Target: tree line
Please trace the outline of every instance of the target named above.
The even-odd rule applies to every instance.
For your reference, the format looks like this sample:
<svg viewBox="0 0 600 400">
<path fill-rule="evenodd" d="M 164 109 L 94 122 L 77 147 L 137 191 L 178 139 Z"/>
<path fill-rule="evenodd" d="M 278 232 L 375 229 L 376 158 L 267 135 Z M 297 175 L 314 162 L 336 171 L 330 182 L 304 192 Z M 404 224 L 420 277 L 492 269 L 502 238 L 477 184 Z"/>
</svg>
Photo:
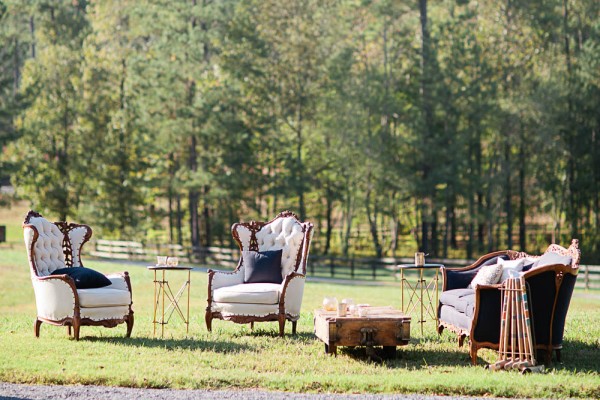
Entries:
<svg viewBox="0 0 600 400">
<path fill-rule="evenodd" d="M 551 240 L 567 245 L 571 237 L 580 239 L 585 261 L 600 260 L 600 5 L 596 0 L 505 1 L 428 0 L 258 0 L 234 1 L 202 0 L 102 1 L 0 0 L 0 176 L 9 176 L 18 197 L 59 218 L 89 222 L 105 237 L 159 240 L 195 246 L 230 245 L 229 225 L 239 220 L 266 219 L 287 208 L 318 225 L 314 249 L 325 254 L 367 253 L 378 256 L 408 254 L 418 249 L 437 256 L 474 256 L 504 247 L 538 252 Z"/>
</svg>

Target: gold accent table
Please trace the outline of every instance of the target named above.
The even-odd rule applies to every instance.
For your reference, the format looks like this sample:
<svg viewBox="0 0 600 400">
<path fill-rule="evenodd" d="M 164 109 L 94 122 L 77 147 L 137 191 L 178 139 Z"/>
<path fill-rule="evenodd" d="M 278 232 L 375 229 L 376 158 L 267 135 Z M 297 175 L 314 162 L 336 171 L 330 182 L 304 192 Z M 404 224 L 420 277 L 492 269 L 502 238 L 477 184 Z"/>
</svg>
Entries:
<svg viewBox="0 0 600 400">
<path fill-rule="evenodd" d="M 438 324 L 437 308 L 439 300 L 438 295 L 439 272 L 443 264 L 426 264 L 419 266 L 412 264 L 403 264 L 395 266 L 395 269 L 399 270 L 401 275 L 401 307 L 402 311 L 409 315 L 419 310 L 420 319 L 417 321 L 421 326 L 421 334 L 423 334 L 423 324 L 427 321 L 424 319 L 428 316 L 434 319 L 436 323 L 436 329 Z M 417 270 L 418 274 L 416 281 L 412 282 L 405 277 L 405 270 Z M 434 270 L 436 274 L 428 281 L 424 275 L 424 270 Z M 406 289 L 408 296 L 408 301 L 405 307 L 404 293 Z"/>
<path fill-rule="evenodd" d="M 156 326 L 161 324 L 161 337 L 164 337 L 164 327 L 169 321 L 175 311 L 179 315 L 186 325 L 186 333 L 189 333 L 189 322 L 191 273 L 192 267 L 188 267 L 178 266 L 174 267 L 164 266 L 147 266 L 148 270 L 154 271 L 154 292 L 153 335 L 156 336 Z M 166 271 L 187 271 L 187 279 L 182 285 L 178 291 L 174 294 L 166 277 Z M 187 288 L 187 313 L 184 315 L 179 302 Z M 165 296 L 169 302 L 165 310 Z M 162 272 L 160 279 L 159 278 L 157 272 Z"/>
</svg>

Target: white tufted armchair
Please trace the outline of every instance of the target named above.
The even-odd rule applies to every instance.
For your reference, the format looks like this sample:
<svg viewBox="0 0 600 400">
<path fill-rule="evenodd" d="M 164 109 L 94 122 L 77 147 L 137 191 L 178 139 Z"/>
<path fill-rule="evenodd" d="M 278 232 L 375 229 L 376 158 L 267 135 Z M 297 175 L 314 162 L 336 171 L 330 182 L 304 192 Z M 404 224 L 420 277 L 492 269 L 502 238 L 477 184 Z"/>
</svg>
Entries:
<svg viewBox="0 0 600 400">
<path fill-rule="evenodd" d="M 236 223 L 232 227 L 232 235 L 242 250 L 261 251 L 282 250 L 281 273 L 283 280 L 281 284 L 273 283 L 244 283 L 244 267 L 242 257 L 233 272 L 208 270 L 208 304 L 205 317 L 207 328 L 211 332 L 213 317 L 238 323 L 250 323 L 252 327 L 255 321 L 279 321 L 279 335 L 283 337 L 286 318 L 292 322 L 292 334 L 296 333 L 297 322 L 299 318 L 306 273 L 306 266 L 313 229 L 313 224 L 309 222 L 300 222 L 292 212 L 285 211 L 269 222 Z"/>
<path fill-rule="evenodd" d="M 31 277 L 36 299 L 37 315 L 34 325 L 35 336 L 39 337 L 40 325 L 44 322 L 54 325 L 67 325 L 69 336 L 73 327 L 75 340 L 79 339 L 80 325 L 98 325 L 108 327 L 114 327 L 125 321 L 127 327 L 126 337 L 130 336 L 134 321 L 132 307 L 131 283 L 127 272 L 105 276 L 112 282 L 109 286 L 93 289 L 77 289 L 73 279 L 67 275 L 50 275 L 54 270 L 70 267 L 75 268 L 83 266 L 81 262 L 81 247 L 93 236 L 90 226 L 63 222 L 51 223 L 34 211 L 29 211 L 23 225 L 25 242 L 29 260 Z"/>
</svg>

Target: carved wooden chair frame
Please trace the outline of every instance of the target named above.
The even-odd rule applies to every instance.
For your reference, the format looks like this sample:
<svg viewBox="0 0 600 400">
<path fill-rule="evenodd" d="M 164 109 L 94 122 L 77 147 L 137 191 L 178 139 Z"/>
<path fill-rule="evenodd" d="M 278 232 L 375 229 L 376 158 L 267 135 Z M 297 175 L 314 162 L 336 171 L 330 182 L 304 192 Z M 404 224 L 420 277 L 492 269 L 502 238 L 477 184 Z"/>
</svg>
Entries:
<svg viewBox="0 0 600 400">
<path fill-rule="evenodd" d="M 26 216 L 23 224 L 23 228 L 30 228 L 34 233 L 29 256 L 29 263 L 32 273 L 32 279 L 39 281 L 59 280 L 64 282 L 69 285 L 73 293 L 74 301 L 73 317 L 67 317 L 59 320 L 55 320 L 42 317 L 38 315 L 34 323 L 34 332 L 36 337 L 39 337 L 41 323 L 46 323 L 57 326 L 67 326 L 69 337 L 72 333 L 70 328 L 73 328 L 74 339 L 79 340 L 80 326 L 101 326 L 109 328 L 113 328 L 122 323 L 126 323 L 127 327 L 126 337 L 130 337 L 134 322 L 134 313 L 132 309 L 132 302 L 130 302 L 128 315 L 123 318 L 115 318 L 111 319 L 95 320 L 88 318 L 81 318 L 80 313 L 80 302 L 76 287 L 73 279 L 67 275 L 56 275 L 40 276 L 36 264 L 35 243 L 39 237 L 39 233 L 36 227 L 30 223 L 31 218 L 45 218 L 41 215 L 31 209 Z M 92 236 L 92 229 L 88 225 L 62 222 L 54 222 L 63 235 L 62 249 L 65 257 L 65 267 L 73 267 L 73 263 L 74 257 L 77 257 L 78 265 L 83 266 L 81 262 L 81 250 L 84 244 L 89 241 Z M 86 233 L 77 253 L 73 255 L 73 251 L 69 236 L 69 232 L 76 228 L 84 228 Z M 127 285 L 129 292 L 132 293 L 131 281 L 128 272 L 120 273 Z"/>
</svg>

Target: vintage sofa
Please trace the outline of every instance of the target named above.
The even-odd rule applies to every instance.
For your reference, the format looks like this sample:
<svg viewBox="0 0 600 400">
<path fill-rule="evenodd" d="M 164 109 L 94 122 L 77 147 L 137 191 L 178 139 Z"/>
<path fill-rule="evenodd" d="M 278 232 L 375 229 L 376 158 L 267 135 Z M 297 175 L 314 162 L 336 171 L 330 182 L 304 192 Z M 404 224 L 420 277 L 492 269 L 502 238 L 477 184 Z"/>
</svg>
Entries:
<svg viewBox="0 0 600 400">
<path fill-rule="evenodd" d="M 207 329 L 212 331 L 212 320 L 216 318 L 237 323 L 250 323 L 252 327 L 254 322 L 267 321 L 279 321 L 279 336 L 284 336 L 285 320 L 292 321 L 292 333 L 296 334 L 296 326 L 300 315 L 306 272 L 306 267 L 313 230 L 313 224 L 309 222 L 300 222 L 293 212 L 285 211 L 269 222 L 236 223 L 232 227 L 232 234 L 243 254 L 235 270 L 231 272 L 212 270 L 208 270 L 208 294 L 205 318 Z M 244 264 L 244 252 L 277 252 L 281 251 L 281 257 L 275 273 L 279 278 L 276 283 L 247 283 L 245 277 L 248 268 Z"/>
<path fill-rule="evenodd" d="M 440 335 L 445 328 L 457 334 L 460 347 L 463 343 L 465 338 L 469 337 L 471 362 L 477 364 L 477 351 L 481 348 L 498 349 L 500 330 L 501 304 L 501 283 L 489 285 L 480 285 L 473 289 L 468 286 L 482 266 L 495 264 L 499 258 L 506 260 L 524 259 L 523 263 L 527 271 L 522 272 L 526 282 L 535 336 L 535 346 L 540 357 L 551 363 L 553 349 L 560 362 L 566 316 L 579 269 L 580 255 L 578 242 L 575 238 L 568 249 L 554 244 L 547 249 L 543 256 L 531 256 L 525 253 L 508 250 L 486 254 L 470 266 L 459 268 L 442 268 L 443 286 L 438 305 L 438 331 Z"/>
<path fill-rule="evenodd" d="M 108 286 L 93 288 L 77 288 L 73 277 L 60 271 L 53 275 L 58 270 L 73 272 L 85 272 L 81 259 L 81 248 L 92 236 L 92 229 L 86 225 L 62 222 L 50 222 L 34 211 L 29 211 L 23 224 L 24 236 L 37 308 L 37 315 L 34 325 L 35 336 L 39 337 L 40 327 L 43 322 L 53 325 L 68 326 L 69 336 L 73 327 L 74 338 L 78 341 L 81 326 L 92 325 L 108 327 L 114 327 L 122 323 L 127 323 L 126 337 L 130 336 L 134 324 L 131 283 L 127 272 L 111 274 L 104 277 Z M 71 267 L 79 271 L 70 271 Z M 102 275 L 92 270 L 96 274 Z"/>
</svg>

